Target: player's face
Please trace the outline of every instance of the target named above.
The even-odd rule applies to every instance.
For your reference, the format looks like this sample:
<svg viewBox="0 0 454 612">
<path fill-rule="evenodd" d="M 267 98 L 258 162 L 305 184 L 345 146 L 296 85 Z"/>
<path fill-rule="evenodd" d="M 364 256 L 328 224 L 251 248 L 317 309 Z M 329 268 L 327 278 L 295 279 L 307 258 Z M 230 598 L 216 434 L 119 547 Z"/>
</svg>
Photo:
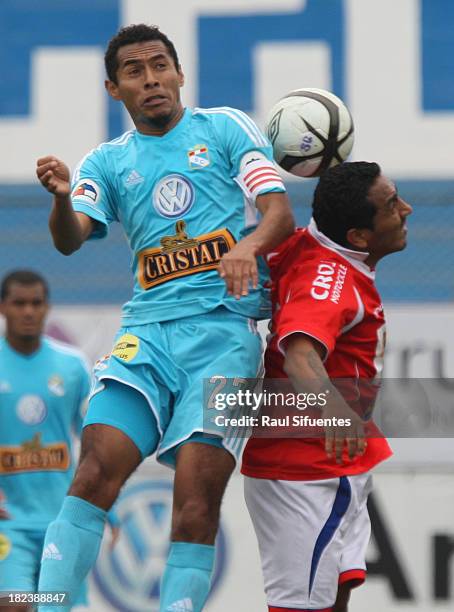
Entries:
<svg viewBox="0 0 454 612">
<path fill-rule="evenodd" d="M 370 231 L 367 248 L 373 258 L 377 260 L 391 253 L 402 250 L 406 247 L 407 239 L 406 217 L 412 212 L 412 207 L 399 196 L 394 183 L 384 176 L 380 175 L 369 190 L 368 199 L 375 205 L 376 211 L 374 218 L 374 230 Z"/>
<path fill-rule="evenodd" d="M 6 331 L 8 337 L 22 340 L 30 340 L 38 338 L 43 332 L 44 325 L 49 306 L 46 299 L 44 287 L 39 283 L 31 285 L 22 285 L 13 281 L 9 286 L 9 290 L 3 302 L 0 303 L 0 312 L 4 315 L 6 322 Z"/>
<path fill-rule="evenodd" d="M 177 68 L 164 43 L 159 40 L 126 45 L 120 48 L 117 53 L 118 67 L 116 84 L 110 81 L 106 81 L 106 88 L 112 97 L 123 102 L 138 130 L 146 134 L 162 134 L 170 130 L 178 121 L 182 115 L 183 109 L 180 97 L 180 89 L 185 81 L 181 70 Z"/>
</svg>

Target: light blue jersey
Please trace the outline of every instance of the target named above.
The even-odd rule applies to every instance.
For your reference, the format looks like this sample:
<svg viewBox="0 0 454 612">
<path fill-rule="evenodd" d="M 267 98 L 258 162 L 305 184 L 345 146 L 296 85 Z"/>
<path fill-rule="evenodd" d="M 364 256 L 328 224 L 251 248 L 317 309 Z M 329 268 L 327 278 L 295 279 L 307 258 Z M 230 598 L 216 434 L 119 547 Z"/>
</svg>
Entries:
<svg viewBox="0 0 454 612">
<path fill-rule="evenodd" d="M 24 355 L 11 348 L 5 338 L 0 338 L 0 488 L 5 493 L 6 501 L 5 507 L 11 516 L 11 520 L 2 521 L 2 528 L 29 530 L 45 529 L 57 514 L 72 479 L 73 465 L 71 431 L 79 436 L 82 425 L 81 409 L 89 392 L 90 376 L 82 354 L 68 345 L 44 337 L 38 350 L 30 355 Z"/>
<path fill-rule="evenodd" d="M 268 317 L 268 294 L 263 285 L 267 278 L 263 260 L 259 263 L 261 270 L 261 286 L 239 301 L 227 295 L 225 284 L 217 272 L 218 260 L 240 240 L 254 229 L 259 221 L 254 198 L 264 193 L 285 191 L 282 181 L 272 164 L 272 150 L 269 142 L 248 116 L 238 110 L 223 107 L 208 109 L 186 109 L 180 122 L 164 136 L 148 136 L 133 130 L 110 142 L 101 145 L 82 160 L 74 174 L 72 189 L 72 202 L 75 210 L 86 214 L 98 222 L 91 237 L 98 238 L 106 235 L 108 225 L 115 220 L 122 223 L 133 254 L 134 294 L 123 310 L 123 325 L 153 323 L 201 314 L 223 305 L 238 314 L 256 319 Z"/>
</svg>

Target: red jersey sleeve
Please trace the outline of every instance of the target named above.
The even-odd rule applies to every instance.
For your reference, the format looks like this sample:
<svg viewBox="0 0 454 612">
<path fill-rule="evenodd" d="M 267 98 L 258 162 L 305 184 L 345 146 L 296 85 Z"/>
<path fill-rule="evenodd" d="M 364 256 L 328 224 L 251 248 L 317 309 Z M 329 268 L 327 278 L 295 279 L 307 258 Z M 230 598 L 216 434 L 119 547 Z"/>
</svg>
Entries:
<svg viewBox="0 0 454 612">
<path fill-rule="evenodd" d="M 334 259 L 315 259 L 294 267 L 289 271 L 280 287 L 279 296 L 280 303 L 277 312 L 276 324 L 277 346 L 281 352 L 285 354 L 285 340 L 294 333 L 303 333 L 316 339 L 326 348 L 326 357 L 330 354 L 336 344 L 336 340 L 342 332 L 356 317 L 359 306 L 353 283 L 353 275 L 348 265 L 340 260 Z"/>
</svg>

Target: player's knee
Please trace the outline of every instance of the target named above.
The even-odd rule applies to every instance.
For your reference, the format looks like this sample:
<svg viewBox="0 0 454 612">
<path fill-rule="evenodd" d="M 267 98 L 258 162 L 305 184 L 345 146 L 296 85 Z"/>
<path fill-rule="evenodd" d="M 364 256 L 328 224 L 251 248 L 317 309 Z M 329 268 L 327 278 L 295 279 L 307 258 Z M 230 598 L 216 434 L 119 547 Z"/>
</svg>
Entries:
<svg viewBox="0 0 454 612">
<path fill-rule="evenodd" d="M 219 521 L 219 506 L 211 501 L 198 498 L 187 499 L 180 507 L 174 507 L 172 531 L 172 539 L 182 541 L 204 543 L 211 543 L 214 539 L 217 532 Z"/>
<path fill-rule="evenodd" d="M 94 453 L 87 453 L 82 459 L 79 465 L 69 493 L 103 507 L 110 507 L 118 495 L 123 482 L 115 473 L 107 462 L 103 461 Z"/>
</svg>

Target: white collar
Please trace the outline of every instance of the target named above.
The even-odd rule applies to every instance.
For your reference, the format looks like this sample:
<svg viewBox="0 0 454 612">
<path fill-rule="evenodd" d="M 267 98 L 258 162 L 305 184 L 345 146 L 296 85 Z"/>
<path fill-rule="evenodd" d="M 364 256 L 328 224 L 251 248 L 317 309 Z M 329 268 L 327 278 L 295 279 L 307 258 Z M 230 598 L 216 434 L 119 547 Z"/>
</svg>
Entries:
<svg viewBox="0 0 454 612">
<path fill-rule="evenodd" d="M 320 231 L 317 226 L 315 219 L 311 218 L 308 228 L 309 233 L 323 246 L 337 253 L 349 261 L 350 264 L 368 277 L 374 280 L 375 278 L 375 271 L 370 268 L 365 262 L 369 254 L 368 252 L 358 251 L 346 248 L 336 243 Z"/>
</svg>

